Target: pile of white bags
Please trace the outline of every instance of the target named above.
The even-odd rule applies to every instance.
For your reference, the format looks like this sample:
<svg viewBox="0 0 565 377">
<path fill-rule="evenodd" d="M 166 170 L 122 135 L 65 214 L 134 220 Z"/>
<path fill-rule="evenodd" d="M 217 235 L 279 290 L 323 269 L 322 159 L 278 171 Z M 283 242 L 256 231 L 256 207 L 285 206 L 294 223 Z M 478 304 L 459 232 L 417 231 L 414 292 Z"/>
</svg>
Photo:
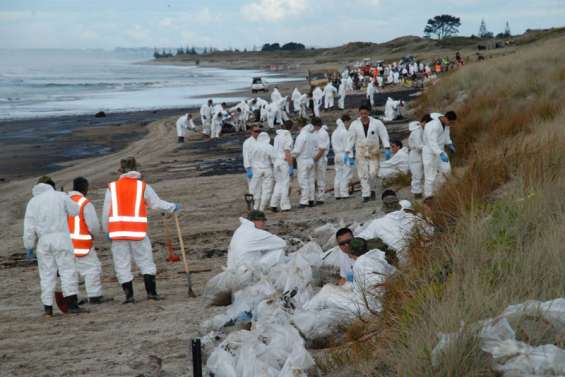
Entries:
<svg viewBox="0 0 565 377">
<path fill-rule="evenodd" d="M 556 339 L 565 339 L 565 298 L 561 298 L 545 302 L 535 301 L 528 301 L 522 304 L 509 306 L 500 316 L 479 323 L 478 338 L 479 336 L 481 350 L 492 357 L 492 369 L 503 376 L 521 377 L 565 376 L 565 350 L 553 344 L 547 344 L 535 346 L 517 339 L 516 329 L 520 327 L 525 321 L 537 321 L 544 324 L 544 327 L 550 326 L 550 335 Z M 439 344 L 433 349 L 432 358 L 435 365 L 439 364 L 439 359 L 447 348 L 456 340 L 458 334 L 441 334 Z"/>
</svg>

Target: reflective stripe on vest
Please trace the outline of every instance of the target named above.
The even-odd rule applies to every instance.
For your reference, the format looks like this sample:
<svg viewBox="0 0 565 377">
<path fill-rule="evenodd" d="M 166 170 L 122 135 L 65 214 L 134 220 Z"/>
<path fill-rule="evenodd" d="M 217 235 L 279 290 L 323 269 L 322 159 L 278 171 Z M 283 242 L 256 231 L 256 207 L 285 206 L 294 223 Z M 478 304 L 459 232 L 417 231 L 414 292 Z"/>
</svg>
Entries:
<svg viewBox="0 0 565 377">
<path fill-rule="evenodd" d="M 146 186 L 144 182 L 134 178 L 125 177 L 109 184 L 109 189 L 111 197 L 111 205 L 108 220 L 108 228 L 110 240 L 131 240 L 136 241 L 144 239 L 147 233 L 147 211 L 144 199 L 144 195 Z"/>
<path fill-rule="evenodd" d="M 79 216 L 69 216 L 68 219 L 69 230 L 75 256 L 82 257 L 88 254 L 93 245 L 93 238 L 84 219 L 84 208 L 89 202 L 86 198 L 80 195 L 74 195 L 70 198 L 79 205 Z"/>
</svg>

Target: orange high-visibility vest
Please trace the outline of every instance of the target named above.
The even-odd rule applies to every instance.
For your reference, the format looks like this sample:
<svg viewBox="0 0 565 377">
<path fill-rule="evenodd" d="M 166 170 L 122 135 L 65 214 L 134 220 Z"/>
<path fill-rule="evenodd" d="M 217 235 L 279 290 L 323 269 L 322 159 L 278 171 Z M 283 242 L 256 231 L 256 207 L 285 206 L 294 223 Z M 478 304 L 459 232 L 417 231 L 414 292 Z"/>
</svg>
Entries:
<svg viewBox="0 0 565 377">
<path fill-rule="evenodd" d="M 75 256 L 80 257 L 87 256 L 93 245 L 93 238 L 84 219 L 84 208 L 90 201 L 81 195 L 74 195 L 70 198 L 79 205 L 79 216 L 68 216 L 68 222 L 69 230 Z"/>
<path fill-rule="evenodd" d="M 134 178 L 125 177 L 109 184 L 109 189 L 111 196 L 111 203 L 108 224 L 109 238 L 113 240 L 127 240 L 136 241 L 143 240 L 146 236 L 148 227 L 147 220 L 147 210 L 144 198 L 146 183 Z"/>
</svg>

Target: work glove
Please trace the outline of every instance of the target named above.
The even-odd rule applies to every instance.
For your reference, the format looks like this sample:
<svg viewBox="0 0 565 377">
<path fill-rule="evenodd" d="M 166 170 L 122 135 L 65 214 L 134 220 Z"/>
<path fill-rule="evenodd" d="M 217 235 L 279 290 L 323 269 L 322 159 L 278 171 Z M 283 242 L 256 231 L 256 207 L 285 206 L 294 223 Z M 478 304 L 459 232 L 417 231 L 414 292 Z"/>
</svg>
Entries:
<svg viewBox="0 0 565 377">
<path fill-rule="evenodd" d="M 182 209 L 182 205 L 178 203 L 173 204 L 175 205 L 175 207 L 173 211 L 175 213 L 177 213 Z"/>
<path fill-rule="evenodd" d="M 289 173 L 288 173 L 290 177 L 292 177 L 294 173 L 294 169 L 293 166 L 289 166 Z"/>
<path fill-rule="evenodd" d="M 111 241 L 111 238 L 109 237 L 109 233 L 107 232 L 104 233 L 104 238 L 109 241 Z"/>
<path fill-rule="evenodd" d="M 251 179 L 253 176 L 253 172 L 251 167 L 250 167 L 246 169 L 246 172 L 247 178 Z"/>
<path fill-rule="evenodd" d="M 348 157 L 348 165 L 350 166 L 354 166 L 355 164 L 355 158 L 350 157 L 349 159 Z"/>
<path fill-rule="evenodd" d="M 451 152 L 451 153 L 455 154 L 456 152 L 456 148 L 455 144 L 451 143 L 453 144 L 450 144 L 447 146 L 448 148 Z"/>
<path fill-rule="evenodd" d="M 26 249 L 26 259 L 30 260 L 34 258 L 34 252 L 33 248 L 28 248 L 30 249 Z"/>
<path fill-rule="evenodd" d="M 353 283 L 353 273 L 350 273 L 346 275 L 346 280 L 351 283 Z"/>
<path fill-rule="evenodd" d="M 445 152 L 441 152 L 440 156 L 439 156 L 441 160 L 442 161 L 447 163 L 448 161 L 449 163 L 449 159 L 446 153 Z"/>
<path fill-rule="evenodd" d="M 385 160 L 389 160 L 392 156 L 392 153 L 389 148 L 386 148 L 384 152 L 384 154 Z"/>
</svg>

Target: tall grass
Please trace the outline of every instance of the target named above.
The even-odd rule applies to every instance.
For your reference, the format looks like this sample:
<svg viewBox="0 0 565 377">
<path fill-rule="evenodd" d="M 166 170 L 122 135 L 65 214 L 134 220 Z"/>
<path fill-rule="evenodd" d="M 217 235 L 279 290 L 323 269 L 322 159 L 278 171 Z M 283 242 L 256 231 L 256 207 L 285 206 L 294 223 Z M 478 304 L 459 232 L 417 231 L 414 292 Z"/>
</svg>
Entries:
<svg viewBox="0 0 565 377">
<path fill-rule="evenodd" d="M 519 303 L 529 299 L 546 300 L 565 296 L 565 149 L 565 61 L 565 38 L 560 38 L 512 55 L 466 67 L 441 82 L 425 94 L 420 103 L 420 112 L 452 108 L 457 111 L 460 119 L 452 134 L 459 148 L 457 164 L 463 166 L 461 175 L 450 180 L 435 197 L 433 221 L 439 226 L 433 238 L 415 240 L 410 251 L 410 263 L 388 282 L 383 315 L 375 319 L 367 331 L 375 336 L 365 343 L 371 350 L 371 357 L 364 362 L 373 362 L 374 368 L 368 373 L 365 367 L 358 375 L 395 376 L 494 376 L 484 355 L 480 352 L 472 323 L 500 314 L 507 305 Z M 432 366 L 431 353 L 437 342 L 438 333 L 461 332 L 458 342 L 441 358 L 439 366 Z"/>
</svg>

